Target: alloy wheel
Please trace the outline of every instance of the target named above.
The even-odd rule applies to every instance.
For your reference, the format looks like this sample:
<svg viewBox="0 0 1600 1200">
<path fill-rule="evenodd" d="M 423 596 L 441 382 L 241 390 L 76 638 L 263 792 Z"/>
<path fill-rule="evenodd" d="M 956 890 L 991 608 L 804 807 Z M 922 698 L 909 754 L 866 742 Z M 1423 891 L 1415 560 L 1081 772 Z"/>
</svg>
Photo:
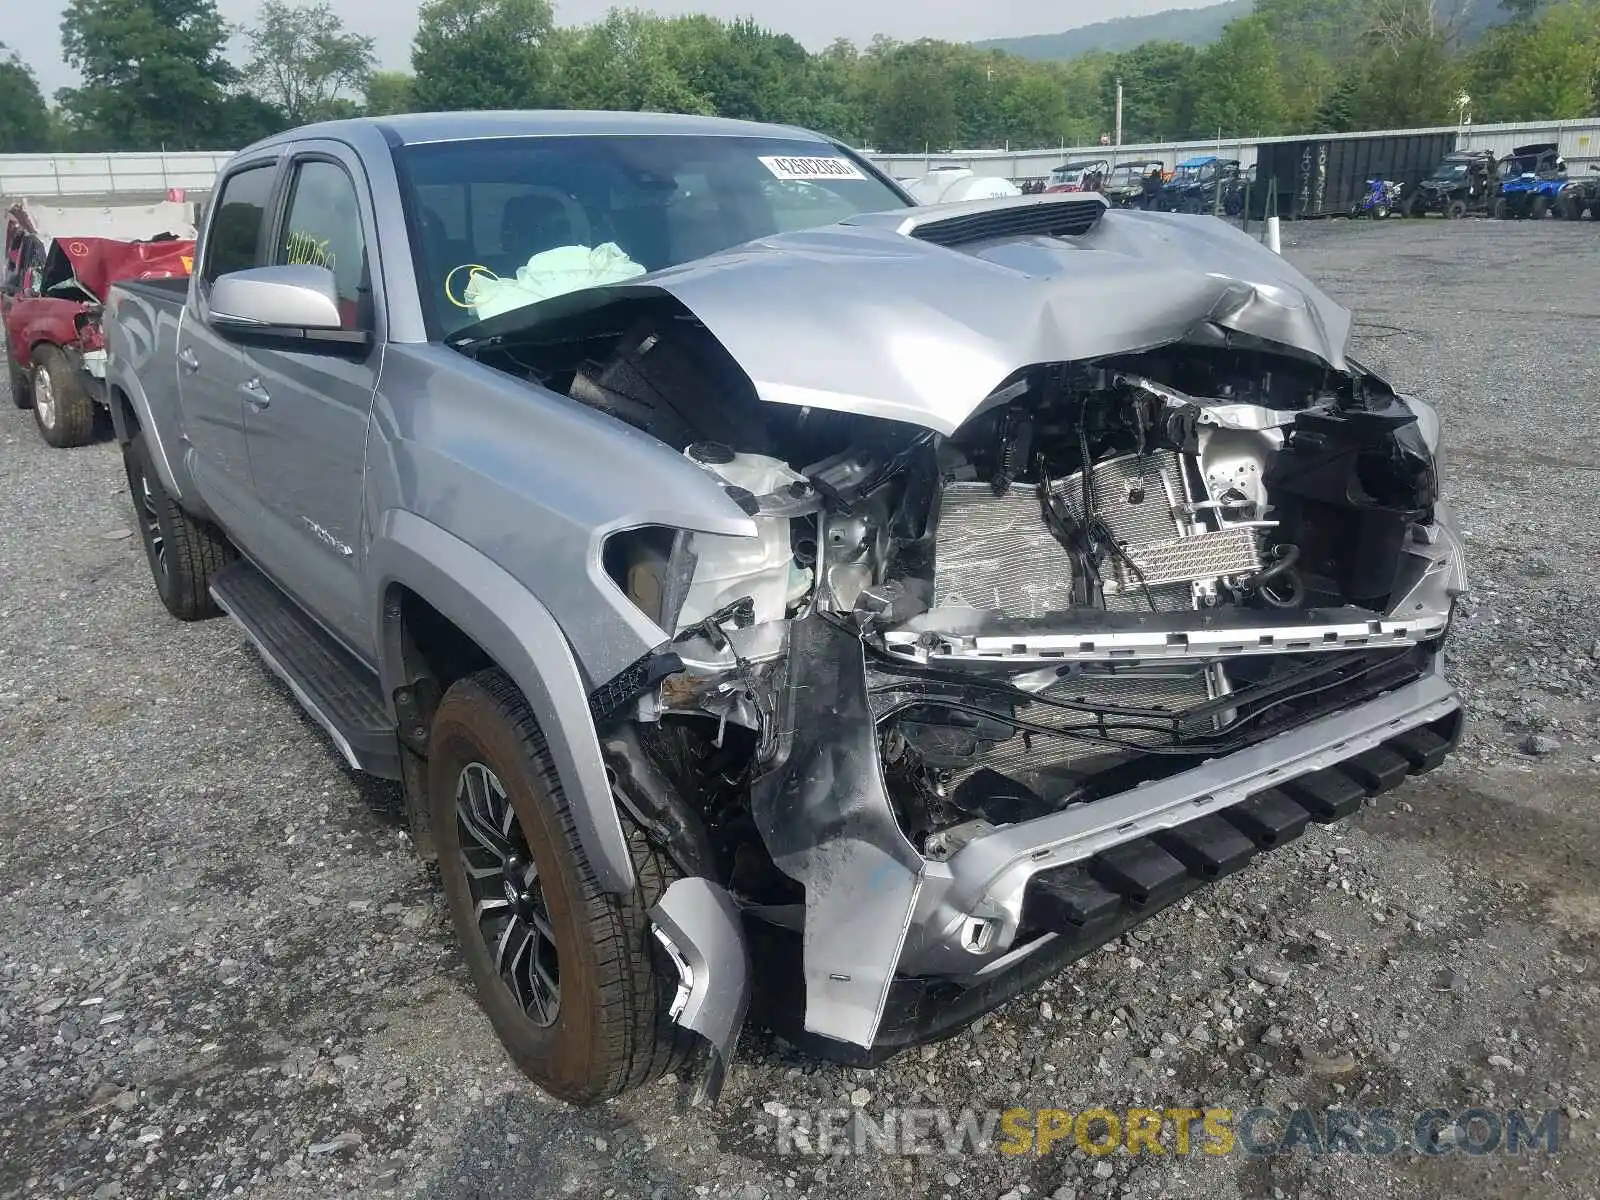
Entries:
<svg viewBox="0 0 1600 1200">
<path fill-rule="evenodd" d="M 530 1021 L 544 1028 L 554 1023 L 560 1008 L 559 965 L 548 907 L 534 861 L 510 799 L 494 772 L 480 762 L 471 762 L 459 772 L 456 795 L 456 815 L 461 863 L 473 903 L 474 918 L 498 974 Z"/>
<path fill-rule="evenodd" d="M 158 516 L 157 504 L 147 476 L 141 471 L 139 477 L 140 493 L 138 497 L 138 516 L 158 573 L 163 578 L 168 574 L 167 551 Z"/>
<path fill-rule="evenodd" d="M 56 421 L 56 405 L 51 377 L 48 371 L 35 369 L 33 376 L 33 400 L 37 418 L 44 428 L 54 429 Z"/>
</svg>

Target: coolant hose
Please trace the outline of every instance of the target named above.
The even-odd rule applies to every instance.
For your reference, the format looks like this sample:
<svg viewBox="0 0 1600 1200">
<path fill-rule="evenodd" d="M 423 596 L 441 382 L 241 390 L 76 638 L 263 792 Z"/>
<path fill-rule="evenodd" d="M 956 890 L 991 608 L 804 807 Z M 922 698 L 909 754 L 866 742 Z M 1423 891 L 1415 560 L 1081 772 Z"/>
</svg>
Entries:
<svg viewBox="0 0 1600 1200">
<path fill-rule="evenodd" d="M 1239 583 L 1239 589 L 1244 592 L 1256 592 L 1267 605 L 1279 608 L 1293 608 L 1299 605 L 1304 595 L 1304 588 L 1297 574 L 1293 569 L 1299 557 L 1298 547 L 1291 545 L 1277 545 L 1272 550 L 1273 562 L 1258 572 Z M 1267 585 L 1280 581 L 1288 586 L 1281 592 L 1270 589 Z"/>
</svg>

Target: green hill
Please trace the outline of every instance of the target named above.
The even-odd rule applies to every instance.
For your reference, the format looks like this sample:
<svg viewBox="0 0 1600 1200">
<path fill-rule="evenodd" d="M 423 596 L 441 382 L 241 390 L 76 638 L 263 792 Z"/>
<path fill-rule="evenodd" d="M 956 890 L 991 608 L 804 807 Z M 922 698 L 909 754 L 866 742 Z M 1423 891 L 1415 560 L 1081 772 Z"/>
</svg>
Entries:
<svg viewBox="0 0 1600 1200">
<path fill-rule="evenodd" d="M 1196 46 L 1206 45 L 1216 40 L 1228 22 L 1251 15 L 1254 0 L 1228 0 L 1228 2 L 1202 8 L 1169 10 L 1144 16 L 1119 18 L 1087 25 L 1057 33 L 986 40 L 975 44 L 982 49 L 999 49 L 1031 60 L 1062 61 L 1093 52 L 1123 52 L 1149 40 L 1173 41 Z"/>
<path fill-rule="evenodd" d="M 1065 61 L 1090 52 L 1120 53 L 1148 41 L 1167 41 L 1202 47 L 1217 40 L 1227 23 L 1250 15 L 1254 7 L 1254 0 L 1231 0 L 1202 8 L 1169 10 L 1143 16 L 1120 18 L 1077 27 L 1062 32 L 986 40 L 975 43 L 980 49 L 998 49 L 1035 61 Z M 1469 40 L 1475 40 L 1487 27 L 1506 19 L 1498 0 L 1453 0 L 1462 4 L 1466 17 L 1461 26 Z M 1451 9 L 1454 5 L 1447 3 L 1440 8 Z"/>
</svg>

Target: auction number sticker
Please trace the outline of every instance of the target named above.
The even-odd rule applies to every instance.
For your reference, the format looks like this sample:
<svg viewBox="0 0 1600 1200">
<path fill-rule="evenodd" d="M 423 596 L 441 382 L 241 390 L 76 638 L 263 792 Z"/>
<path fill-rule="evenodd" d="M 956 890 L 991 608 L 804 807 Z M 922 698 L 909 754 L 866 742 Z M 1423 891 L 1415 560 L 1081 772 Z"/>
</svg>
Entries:
<svg viewBox="0 0 1600 1200">
<path fill-rule="evenodd" d="M 777 179 L 800 181 L 822 181 L 836 179 L 864 179 L 865 177 L 856 165 L 847 159 L 832 157 L 761 156 L 759 160 Z"/>
</svg>

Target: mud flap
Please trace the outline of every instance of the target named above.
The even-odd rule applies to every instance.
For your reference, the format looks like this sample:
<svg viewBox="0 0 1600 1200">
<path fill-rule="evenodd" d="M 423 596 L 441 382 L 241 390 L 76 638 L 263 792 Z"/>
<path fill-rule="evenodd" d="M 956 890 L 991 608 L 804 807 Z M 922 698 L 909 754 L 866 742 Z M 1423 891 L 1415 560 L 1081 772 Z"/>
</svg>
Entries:
<svg viewBox="0 0 1600 1200">
<path fill-rule="evenodd" d="M 789 649 L 778 688 L 778 745 L 776 761 L 752 786 L 752 808 L 756 824 L 777 866 L 806 889 L 803 946 L 806 1031 L 867 1048 L 873 1045 L 922 882 L 923 858 L 900 831 L 883 782 L 874 721 L 868 701 L 864 652 L 857 636 L 815 614 L 791 623 Z"/>
<path fill-rule="evenodd" d="M 701 1036 L 708 1043 L 711 1061 L 697 1091 L 696 1102 L 715 1104 L 747 1009 L 749 994 L 749 963 L 738 909 L 723 887 L 703 877 L 691 876 L 674 880 L 649 912 L 657 937 L 679 968 L 679 989 L 671 1004 L 671 1015 L 677 1023 Z"/>
</svg>

